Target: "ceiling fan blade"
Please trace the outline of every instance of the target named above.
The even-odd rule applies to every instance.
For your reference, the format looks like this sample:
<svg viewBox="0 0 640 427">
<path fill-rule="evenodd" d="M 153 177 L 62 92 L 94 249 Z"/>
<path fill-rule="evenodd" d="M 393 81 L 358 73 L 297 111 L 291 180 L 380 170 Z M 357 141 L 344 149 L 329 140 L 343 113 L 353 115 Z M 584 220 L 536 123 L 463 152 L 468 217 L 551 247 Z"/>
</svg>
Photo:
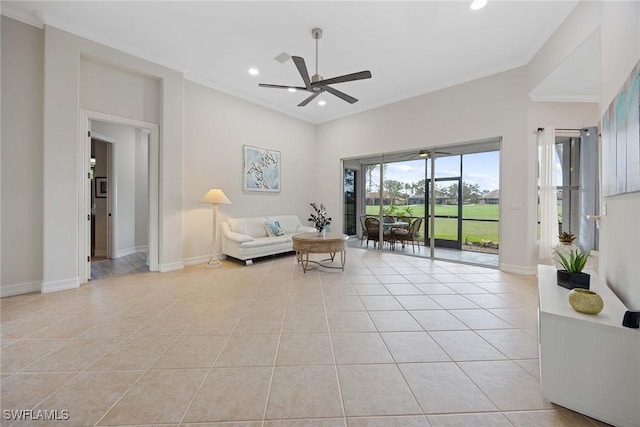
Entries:
<svg viewBox="0 0 640 427">
<path fill-rule="evenodd" d="M 292 56 L 292 59 L 298 70 L 302 78 L 305 85 L 306 89 L 310 89 L 311 85 L 309 74 L 306 67 L 305 60 L 301 57 L 296 56 Z"/>
<path fill-rule="evenodd" d="M 326 86 L 326 85 L 339 83 L 351 81 L 372 78 L 371 72 L 367 70 L 368 71 L 363 71 L 336 77 L 322 80 L 312 83 L 312 86 Z"/>
<path fill-rule="evenodd" d="M 305 87 L 291 86 L 280 85 L 268 84 L 264 84 L 260 83 L 259 86 L 260 87 L 274 88 L 289 89 L 291 88 L 299 90 L 306 90 L 306 88 Z"/>
<path fill-rule="evenodd" d="M 359 101 L 355 98 L 329 86 L 325 86 L 324 89 L 328 92 L 338 97 L 351 104 L 352 104 Z"/>
<path fill-rule="evenodd" d="M 315 92 L 304 100 L 299 104 L 297 105 L 300 107 L 305 106 L 320 94 L 322 92 Z"/>
</svg>

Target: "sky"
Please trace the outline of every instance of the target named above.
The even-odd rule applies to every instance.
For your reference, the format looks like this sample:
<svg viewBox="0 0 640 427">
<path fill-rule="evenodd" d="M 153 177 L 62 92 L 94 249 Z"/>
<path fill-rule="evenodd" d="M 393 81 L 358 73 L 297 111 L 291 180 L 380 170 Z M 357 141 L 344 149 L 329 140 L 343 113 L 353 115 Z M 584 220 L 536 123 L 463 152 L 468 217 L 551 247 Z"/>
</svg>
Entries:
<svg viewBox="0 0 640 427">
<path fill-rule="evenodd" d="M 482 191 L 491 191 L 499 189 L 499 152 L 495 151 L 494 152 L 467 154 L 463 156 L 463 181 L 473 184 L 477 184 Z M 417 182 L 422 179 L 425 179 L 425 160 L 414 160 L 410 161 L 388 163 L 385 172 L 385 180 L 390 179 L 408 183 Z M 436 178 L 443 177 L 458 177 L 460 173 L 460 156 L 451 156 L 436 159 L 436 163 L 435 174 Z M 373 182 L 377 184 L 379 181 L 379 174 L 375 171 L 373 175 Z M 430 176 L 430 166 L 427 171 Z M 426 163 L 430 165 L 430 160 Z"/>
</svg>

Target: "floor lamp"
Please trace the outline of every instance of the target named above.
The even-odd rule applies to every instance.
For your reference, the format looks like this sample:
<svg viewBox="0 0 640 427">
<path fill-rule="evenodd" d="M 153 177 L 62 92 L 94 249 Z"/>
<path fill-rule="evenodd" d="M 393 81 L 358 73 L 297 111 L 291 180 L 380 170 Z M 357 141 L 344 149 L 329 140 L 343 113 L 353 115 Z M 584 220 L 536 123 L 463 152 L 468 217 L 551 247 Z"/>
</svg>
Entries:
<svg viewBox="0 0 640 427">
<path fill-rule="evenodd" d="M 221 263 L 217 256 L 219 255 L 216 251 L 217 218 L 218 204 L 231 204 L 230 200 L 229 200 L 221 189 L 211 189 L 201 198 L 200 203 L 208 203 L 212 204 L 213 211 L 212 252 L 212 257 L 206 266 L 209 268 L 215 268 L 220 267 Z"/>
</svg>

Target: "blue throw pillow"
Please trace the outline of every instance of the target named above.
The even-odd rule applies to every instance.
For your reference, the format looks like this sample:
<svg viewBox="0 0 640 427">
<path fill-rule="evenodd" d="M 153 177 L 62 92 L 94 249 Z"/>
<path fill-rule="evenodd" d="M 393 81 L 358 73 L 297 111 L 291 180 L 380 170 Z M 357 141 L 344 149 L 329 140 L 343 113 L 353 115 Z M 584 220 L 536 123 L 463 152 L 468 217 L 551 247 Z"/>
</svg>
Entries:
<svg viewBox="0 0 640 427">
<path fill-rule="evenodd" d="M 280 236 L 284 234 L 278 221 L 267 221 L 264 223 L 268 236 L 271 237 Z"/>
</svg>

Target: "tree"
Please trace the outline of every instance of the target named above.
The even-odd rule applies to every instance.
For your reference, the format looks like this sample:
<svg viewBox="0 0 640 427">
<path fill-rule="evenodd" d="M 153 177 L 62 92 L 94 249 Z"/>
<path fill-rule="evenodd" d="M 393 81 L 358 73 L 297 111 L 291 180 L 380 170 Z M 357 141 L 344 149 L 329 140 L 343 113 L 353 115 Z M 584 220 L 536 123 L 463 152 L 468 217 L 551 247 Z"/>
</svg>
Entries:
<svg viewBox="0 0 640 427">
<path fill-rule="evenodd" d="M 480 198 L 484 192 L 480 189 L 478 184 L 472 184 L 465 182 L 463 184 L 463 201 L 466 203 L 478 203 Z"/>
<path fill-rule="evenodd" d="M 391 204 L 394 205 L 395 199 L 402 197 L 402 191 L 404 187 L 400 181 L 394 180 L 384 180 L 384 189 L 388 194 L 391 200 Z"/>
<path fill-rule="evenodd" d="M 413 194 L 416 196 L 423 196 L 425 195 L 426 183 L 425 179 L 422 179 L 415 183 L 412 184 L 413 188 Z"/>
</svg>

